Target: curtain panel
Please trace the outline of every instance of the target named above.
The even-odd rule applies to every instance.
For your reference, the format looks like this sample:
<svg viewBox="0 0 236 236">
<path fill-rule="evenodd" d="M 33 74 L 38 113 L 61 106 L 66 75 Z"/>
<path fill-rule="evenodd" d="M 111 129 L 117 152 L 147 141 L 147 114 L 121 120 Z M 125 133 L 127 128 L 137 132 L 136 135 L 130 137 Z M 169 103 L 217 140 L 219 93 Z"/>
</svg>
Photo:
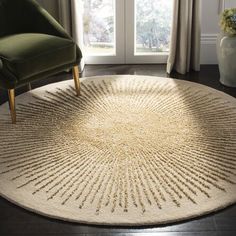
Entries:
<svg viewBox="0 0 236 236">
<path fill-rule="evenodd" d="M 200 71 L 200 51 L 201 43 L 200 45 L 201 33 L 201 0 L 174 0 L 173 24 L 171 36 L 170 52 L 167 64 L 167 72 L 170 73 L 174 70 L 181 74 L 185 74 L 192 69 L 196 71 Z"/>
<path fill-rule="evenodd" d="M 66 30 L 73 38 L 80 48 L 83 53 L 82 34 L 83 36 L 82 16 L 79 12 L 81 8 L 80 3 L 81 5 L 81 1 L 75 0 L 58 0 L 58 11 L 59 21 L 61 24 Z M 84 68 L 84 60 L 82 59 L 80 66 L 80 67 L 81 72 Z"/>
</svg>

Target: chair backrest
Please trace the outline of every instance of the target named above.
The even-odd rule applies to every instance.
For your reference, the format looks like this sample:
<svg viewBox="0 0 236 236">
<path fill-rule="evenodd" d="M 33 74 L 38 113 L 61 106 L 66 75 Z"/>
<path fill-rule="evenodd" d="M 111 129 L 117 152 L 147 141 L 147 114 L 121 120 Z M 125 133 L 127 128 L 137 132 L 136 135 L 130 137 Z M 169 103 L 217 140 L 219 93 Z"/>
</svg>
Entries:
<svg viewBox="0 0 236 236">
<path fill-rule="evenodd" d="M 29 32 L 34 22 L 32 22 L 31 17 L 30 4 L 31 0 L 0 0 L 0 37 L 2 37 L 6 35 L 16 34 L 18 33 Z"/>
</svg>

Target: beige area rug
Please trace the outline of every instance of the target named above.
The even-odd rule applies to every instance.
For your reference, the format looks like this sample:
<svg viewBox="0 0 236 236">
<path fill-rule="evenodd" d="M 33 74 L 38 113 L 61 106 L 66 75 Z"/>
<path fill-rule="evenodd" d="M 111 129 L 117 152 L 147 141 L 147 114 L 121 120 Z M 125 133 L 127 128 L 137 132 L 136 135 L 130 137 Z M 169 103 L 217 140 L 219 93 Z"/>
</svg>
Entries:
<svg viewBox="0 0 236 236">
<path fill-rule="evenodd" d="M 32 91 L 17 97 L 18 121 L 16 125 L 11 125 L 7 103 L 0 107 L 0 194 L 7 199 L 29 210 L 51 217 L 68 221 L 96 224 L 123 225 L 145 225 L 169 223 L 191 218 L 221 209 L 236 202 L 236 99 L 215 90 L 194 83 L 162 78 L 139 76 L 108 76 L 87 78 L 82 81 L 82 96 L 78 98 L 74 96 L 73 81 L 67 81 L 46 86 Z"/>
</svg>

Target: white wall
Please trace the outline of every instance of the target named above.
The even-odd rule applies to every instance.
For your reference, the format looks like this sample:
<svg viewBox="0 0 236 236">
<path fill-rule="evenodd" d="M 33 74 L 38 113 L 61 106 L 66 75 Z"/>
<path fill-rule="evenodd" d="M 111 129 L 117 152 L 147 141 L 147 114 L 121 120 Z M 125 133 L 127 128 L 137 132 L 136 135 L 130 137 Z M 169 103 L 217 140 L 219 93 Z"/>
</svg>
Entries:
<svg viewBox="0 0 236 236">
<path fill-rule="evenodd" d="M 225 6 L 227 7 L 225 8 L 236 7 L 236 0 L 226 0 Z"/>
<path fill-rule="evenodd" d="M 219 0 L 202 0 L 202 27 L 201 48 L 201 64 L 217 64 L 216 47 L 216 42 L 217 34 L 218 34 L 220 30 L 219 25 Z M 228 8 L 232 7 L 236 7 L 236 0 L 225 0 L 225 7 Z"/>
</svg>

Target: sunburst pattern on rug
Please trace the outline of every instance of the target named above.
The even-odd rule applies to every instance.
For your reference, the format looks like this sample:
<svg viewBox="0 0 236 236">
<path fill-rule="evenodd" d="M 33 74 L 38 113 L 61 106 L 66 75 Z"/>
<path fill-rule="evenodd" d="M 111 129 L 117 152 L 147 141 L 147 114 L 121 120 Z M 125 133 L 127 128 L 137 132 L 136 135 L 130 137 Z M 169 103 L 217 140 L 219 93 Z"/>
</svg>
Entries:
<svg viewBox="0 0 236 236">
<path fill-rule="evenodd" d="M 36 91 L 31 100 L 22 98 L 17 110 L 18 120 L 16 125 L 11 125 L 7 117 L 0 116 L 1 147 L 0 160 L 0 192 L 9 199 L 32 210 L 54 217 L 81 222 L 103 224 L 145 224 L 164 223 L 199 215 L 233 203 L 236 199 L 236 108 L 234 99 L 203 86 L 190 83 L 159 78 L 118 76 L 119 77 L 85 79 L 82 84 L 82 96 L 75 97 L 73 88 L 69 82 L 55 84 L 52 92 L 48 87 L 40 89 L 40 96 Z"/>
</svg>

